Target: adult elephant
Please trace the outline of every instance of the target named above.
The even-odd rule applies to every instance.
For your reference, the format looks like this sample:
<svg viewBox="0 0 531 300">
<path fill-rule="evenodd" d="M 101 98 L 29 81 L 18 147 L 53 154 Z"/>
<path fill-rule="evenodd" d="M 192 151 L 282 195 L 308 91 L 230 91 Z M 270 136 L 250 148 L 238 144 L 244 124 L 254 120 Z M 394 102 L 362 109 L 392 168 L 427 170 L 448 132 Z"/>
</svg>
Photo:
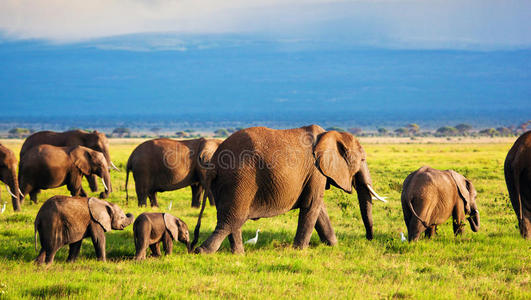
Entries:
<svg viewBox="0 0 531 300">
<path fill-rule="evenodd" d="M 11 197 L 14 211 L 20 211 L 20 203 L 19 194 L 20 192 L 18 179 L 16 171 L 17 167 L 17 160 L 14 153 L 9 149 L 3 145 L 0 144 L 0 179 L 6 186 L 6 188 Z"/>
<path fill-rule="evenodd" d="M 331 184 L 351 194 L 353 185 L 357 192 L 362 218 L 365 226 L 367 239 L 373 239 L 372 203 L 371 194 L 381 200 L 385 201 L 374 192 L 364 150 L 356 138 L 349 133 L 333 131 L 326 131 L 318 126 L 312 125 L 295 129 L 277 130 L 261 127 L 248 128 L 234 133 L 219 146 L 212 159 L 214 167 L 208 175 L 207 187 L 211 190 L 216 201 L 217 215 L 217 224 L 215 230 L 201 246 L 195 249 L 195 253 L 211 253 L 218 250 L 223 240 L 228 236 L 233 254 L 244 252 L 240 227 L 249 219 L 256 219 L 276 216 L 293 209 L 299 209 L 298 225 L 293 247 L 298 248 L 307 248 L 314 227 L 323 243 L 335 245 L 337 240 L 323 201 L 324 190 Z M 202 213 L 201 211 L 195 231 L 192 246 L 197 242 Z M 203 211 L 206 198 L 203 198 Z"/>
<path fill-rule="evenodd" d="M 531 131 L 528 131 L 518 138 L 508 153 L 504 165 L 504 170 L 506 183 L 512 205 L 517 217 L 520 234 L 527 239 L 531 239 Z"/>
<path fill-rule="evenodd" d="M 103 153 L 81 146 L 67 147 L 59 147 L 48 145 L 41 145 L 31 149 L 21 158 L 19 172 L 19 180 L 22 192 L 22 200 L 26 194 L 30 194 L 31 199 L 35 204 L 37 201 L 37 195 L 41 189 L 55 188 L 61 186 L 66 185 L 72 196 L 87 196 L 81 185 L 82 176 L 96 175 L 101 177 L 106 191 L 101 193 L 100 198 L 106 198 L 111 188 L 111 182 L 107 163 Z"/>
<path fill-rule="evenodd" d="M 139 206 L 147 205 L 147 197 L 149 197 L 152 206 L 158 206 L 156 195 L 157 192 L 176 190 L 184 187 L 191 186 L 192 190 L 192 207 L 200 207 L 200 198 L 205 180 L 206 175 L 212 156 L 221 142 L 221 140 L 204 138 L 179 141 L 165 138 L 160 138 L 147 141 L 141 144 L 133 151 L 128 160 L 126 173 L 126 194 L 129 175 L 129 172 L 132 171 L 135 182 L 137 197 Z M 211 206 L 214 204 L 212 197 L 209 197 Z"/>
<path fill-rule="evenodd" d="M 476 199 L 477 193 L 471 181 L 466 178 L 462 175 L 452 170 L 439 170 L 424 166 L 408 175 L 403 184 L 401 199 L 405 223 L 408 229 L 408 241 L 416 241 L 423 232 L 429 239 L 436 231 L 437 226 L 443 223 L 451 216 L 453 217 L 453 229 L 455 235 L 461 234 L 464 224 L 465 217 L 468 216 L 468 220 L 472 231 L 477 232 L 480 226 L 480 219 Z"/>
<path fill-rule="evenodd" d="M 24 142 L 20 151 L 20 158 L 22 159 L 29 150 L 39 145 L 46 144 L 60 147 L 77 146 L 83 146 L 103 153 L 108 165 L 114 169 L 120 170 L 112 163 L 109 152 L 109 143 L 104 133 L 97 131 L 88 132 L 83 130 L 73 130 L 62 132 L 46 131 L 39 131 L 29 136 Z M 96 192 L 98 190 L 98 186 L 96 176 L 92 175 L 90 176 L 86 176 L 90 188 L 92 192 Z"/>
</svg>

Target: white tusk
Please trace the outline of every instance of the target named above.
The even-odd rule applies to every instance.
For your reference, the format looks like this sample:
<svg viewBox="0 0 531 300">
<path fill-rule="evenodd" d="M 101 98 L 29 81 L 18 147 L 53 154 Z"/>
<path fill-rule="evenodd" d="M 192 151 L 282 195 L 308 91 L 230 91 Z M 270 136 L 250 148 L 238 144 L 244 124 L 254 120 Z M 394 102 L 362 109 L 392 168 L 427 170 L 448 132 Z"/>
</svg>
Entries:
<svg viewBox="0 0 531 300">
<path fill-rule="evenodd" d="M 385 197 L 382 197 L 377 194 L 369 184 L 366 185 L 368 189 L 370 192 L 374 197 L 375 198 L 385 203 L 387 203 L 387 200 L 385 200 Z"/>
<path fill-rule="evenodd" d="M 9 186 L 7 184 L 5 185 L 8 192 L 12 197 L 16 198 L 18 197 L 14 195 L 10 190 Z"/>
<path fill-rule="evenodd" d="M 24 197 L 24 194 L 21 192 L 20 187 L 18 190 L 20 194 L 20 195 Z"/>
<path fill-rule="evenodd" d="M 120 169 L 116 167 L 112 161 L 110 163 L 112 168 L 117 171 L 120 171 Z"/>
<path fill-rule="evenodd" d="M 106 191 L 108 191 L 108 188 L 105 183 L 103 179 L 104 178 L 101 178 L 103 185 Z"/>
</svg>

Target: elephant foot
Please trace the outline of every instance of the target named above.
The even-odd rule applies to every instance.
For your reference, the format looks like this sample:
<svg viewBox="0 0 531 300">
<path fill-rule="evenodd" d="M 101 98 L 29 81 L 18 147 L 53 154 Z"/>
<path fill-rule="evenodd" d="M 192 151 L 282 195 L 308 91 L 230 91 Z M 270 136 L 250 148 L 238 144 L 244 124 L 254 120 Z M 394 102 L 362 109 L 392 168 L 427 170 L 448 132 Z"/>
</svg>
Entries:
<svg viewBox="0 0 531 300">
<path fill-rule="evenodd" d="M 323 241 L 326 245 L 331 246 L 336 246 L 338 242 L 336 237 L 334 235 L 334 237 L 328 240 Z"/>
</svg>

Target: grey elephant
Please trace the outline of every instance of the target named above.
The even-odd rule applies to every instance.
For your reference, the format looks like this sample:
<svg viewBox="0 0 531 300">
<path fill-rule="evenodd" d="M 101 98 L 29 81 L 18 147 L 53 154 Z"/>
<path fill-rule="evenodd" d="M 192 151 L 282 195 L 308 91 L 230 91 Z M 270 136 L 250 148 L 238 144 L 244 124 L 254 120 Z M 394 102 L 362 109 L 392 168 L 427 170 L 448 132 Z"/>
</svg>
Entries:
<svg viewBox="0 0 531 300">
<path fill-rule="evenodd" d="M 61 147 L 84 146 L 93 150 L 103 153 L 108 166 L 116 170 L 120 170 L 112 163 L 109 152 L 109 143 L 104 133 L 97 131 L 90 132 L 82 130 L 72 130 L 63 132 L 45 131 L 41 131 L 31 134 L 24 142 L 20 151 L 20 159 L 22 159 L 29 150 L 40 145 L 46 144 Z M 86 176 L 91 192 L 96 192 L 98 188 L 96 177 L 95 175 Z"/>
<path fill-rule="evenodd" d="M 29 150 L 21 160 L 19 166 L 19 181 L 23 197 L 28 194 L 33 202 L 37 203 L 37 195 L 41 189 L 48 189 L 66 185 L 72 196 L 87 196 L 81 185 L 83 175 L 87 176 L 94 175 L 100 176 L 106 190 L 100 194 L 100 198 L 106 198 L 109 192 L 112 187 L 110 178 L 109 169 L 105 158 L 102 153 L 82 146 L 64 147 L 58 147 L 50 145 L 39 145 Z"/>
<path fill-rule="evenodd" d="M 202 193 L 207 171 L 209 167 L 211 158 L 221 141 L 216 139 L 207 139 L 203 138 L 179 141 L 165 138 L 160 138 L 147 141 L 137 146 L 130 156 L 127 163 L 126 188 L 126 194 L 129 176 L 129 172 L 132 171 L 135 182 L 138 204 L 140 207 L 146 205 L 147 197 L 149 197 L 152 206 L 158 206 L 156 192 L 171 191 L 190 186 L 192 189 L 192 207 L 200 207 L 200 197 Z M 215 203 L 211 196 L 209 197 L 211 206 Z"/>
<path fill-rule="evenodd" d="M 228 237 L 233 253 L 244 253 L 241 232 L 241 227 L 248 220 L 276 216 L 293 209 L 299 209 L 298 225 L 293 245 L 296 248 L 304 248 L 308 246 L 314 227 L 323 243 L 335 245 L 337 240 L 323 201 L 323 195 L 326 187 L 333 185 L 350 194 L 356 188 L 367 240 L 373 239 L 372 204 L 371 195 L 381 199 L 374 191 L 366 159 L 366 153 L 356 138 L 349 133 L 325 130 L 318 126 L 313 125 L 294 129 L 278 130 L 261 127 L 248 128 L 234 133 L 219 146 L 212 159 L 213 168 L 208 174 L 207 186 L 214 196 L 217 212 L 217 224 L 214 231 L 201 246 L 195 249 L 195 253 L 211 253 L 218 250 L 223 240 Z M 203 203 L 194 234 L 193 246 L 197 241 L 202 213 L 207 199 L 203 196 Z"/>
<path fill-rule="evenodd" d="M 478 208 L 476 202 L 477 193 L 471 181 L 460 174 L 452 170 L 440 170 L 434 169 L 428 166 L 424 166 L 412 173 L 404 180 L 401 200 L 405 223 L 408 229 L 408 241 L 416 241 L 423 232 L 429 238 L 436 233 L 437 226 L 443 223 L 451 216 L 453 217 L 453 226 L 454 234 L 457 235 L 461 233 L 463 228 L 463 222 L 467 217 L 472 231 L 477 232 L 480 226 L 480 221 Z"/>
<path fill-rule="evenodd" d="M 186 245 L 188 252 L 190 251 L 190 246 L 189 231 L 185 222 L 167 213 L 143 213 L 137 217 L 133 225 L 134 237 L 136 252 L 135 259 L 140 260 L 145 259 L 148 245 L 151 249 L 153 256 L 157 257 L 161 255 L 160 244 L 162 242 L 165 253 L 169 256 L 172 252 L 173 246 L 173 240 L 177 240 Z"/>
<path fill-rule="evenodd" d="M 69 244 L 69 253 L 67 261 L 71 262 L 75 261 L 80 251 L 83 238 L 91 237 L 98 260 L 106 261 L 106 241 L 105 232 L 112 230 L 122 230 L 133 222 L 134 217 L 131 213 L 125 214 L 118 205 L 102 200 L 95 198 L 80 197 L 54 196 L 46 201 L 40 209 L 36 217 L 34 225 L 35 235 L 35 248 L 37 251 L 37 232 L 40 239 L 41 249 L 39 254 L 35 261 L 38 265 L 45 262 L 50 265 L 53 262 L 56 252 L 65 245 Z"/>
<path fill-rule="evenodd" d="M 531 239 L 531 131 L 528 131 L 519 137 L 509 151 L 504 164 L 504 171 L 506 183 L 513 209 L 517 217 L 520 233 L 523 238 Z"/>
</svg>

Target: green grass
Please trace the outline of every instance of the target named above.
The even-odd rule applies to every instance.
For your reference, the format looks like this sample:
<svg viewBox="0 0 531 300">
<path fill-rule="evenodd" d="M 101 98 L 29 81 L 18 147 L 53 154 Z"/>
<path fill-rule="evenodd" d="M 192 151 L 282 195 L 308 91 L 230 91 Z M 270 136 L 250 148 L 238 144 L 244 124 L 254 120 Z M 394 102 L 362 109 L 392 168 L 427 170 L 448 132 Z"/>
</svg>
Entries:
<svg viewBox="0 0 531 300">
<path fill-rule="evenodd" d="M 382 195 L 389 197 L 389 203 L 374 202 L 373 211 L 375 238 L 372 242 L 366 240 L 356 197 L 334 189 L 326 192 L 325 201 L 339 241 L 336 247 L 321 245 L 315 232 L 309 248 L 302 251 L 291 249 L 297 222 L 297 210 L 274 218 L 246 222 L 243 228 L 243 240 L 253 237 L 257 227 L 262 231 L 256 246 L 246 246 L 246 255 L 231 255 L 227 240 L 217 254 L 200 256 L 186 254 L 184 244 L 175 244 L 173 256 L 149 259 L 142 262 L 133 261 L 134 250 L 132 226 L 123 231 L 107 232 L 107 253 L 109 261 L 105 263 L 96 261 L 91 239 L 85 239 L 79 260 L 72 264 L 65 263 L 68 247 L 59 250 L 54 264 L 49 267 L 37 267 L 32 262 L 36 255 L 33 245 L 33 221 L 41 202 L 56 194 L 69 194 L 65 188 L 43 191 L 39 196 L 39 205 L 33 205 L 26 200 L 22 213 L 14 214 L 10 206 L 0 217 L 0 298 L 158 298 L 165 297 L 218 298 L 422 298 L 531 298 L 531 243 L 520 238 L 516 225 L 516 217 L 510 205 L 503 177 L 503 162 L 511 143 L 497 144 L 365 144 L 375 189 Z M 453 168 L 473 181 L 479 194 L 477 199 L 482 219 L 480 232 L 472 233 L 468 227 L 462 236 L 454 238 L 450 221 L 439 227 L 439 235 L 430 240 L 424 240 L 411 244 L 400 242 L 399 232 L 406 232 L 400 204 L 401 182 L 410 172 L 425 164 L 438 168 Z M 158 195 L 163 212 L 173 200 L 171 213 L 183 219 L 193 231 L 199 210 L 190 208 L 191 192 L 188 188 Z M 125 211 L 139 215 L 143 210 L 136 207 L 134 183 L 130 181 L 130 203 L 125 205 L 125 174 L 112 171 L 114 191 L 109 200 L 121 205 Z M 124 171 L 127 158 L 137 143 L 112 141 L 111 154 L 116 165 Z M 211 233 L 215 225 L 215 208 L 206 207 L 200 243 Z M 18 153 L 20 142 L 7 142 L 6 145 Z M 2 202 L 8 199 L 3 191 Z"/>
</svg>

